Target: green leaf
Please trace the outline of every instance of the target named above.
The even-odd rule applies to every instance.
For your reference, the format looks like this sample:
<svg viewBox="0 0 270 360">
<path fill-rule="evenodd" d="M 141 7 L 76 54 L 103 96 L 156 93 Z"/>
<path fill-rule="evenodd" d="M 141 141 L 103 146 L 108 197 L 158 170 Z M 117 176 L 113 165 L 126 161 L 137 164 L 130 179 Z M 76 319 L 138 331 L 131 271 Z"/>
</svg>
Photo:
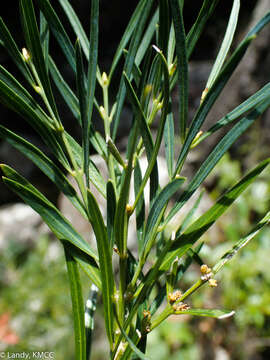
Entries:
<svg viewBox="0 0 270 360">
<path fill-rule="evenodd" d="M 107 190 L 106 188 L 107 197 L 106 195 L 107 201 L 107 230 L 109 245 L 112 254 L 112 251 L 114 243 L 114 227 L 113 229 L 115 219 L 116 203 L 117 202 L 116 197 L 115 190 L 113 184 L 111 180 L 110 179 L 107 183 Z"/>
<path fill-rule="evenodd" d="M 128 78 L 129 78 L 132 72 L 133 66 L 135 59 L 136 54 L 141 40 L 144 28 L 146 22 L 150 12 L 153 4 L 153 0 L 143 1 L 143 6 L 134 32 L 131 40 L 128 53 L 125 62 L 124 66 L 124 70 Z M 117 131 L 124 102 L 126 93 L 124 78 L 122 75 L 120 82 L 119 88 L 117 96 L 117 104 L 114 119 L 112 138 L 115 139 Z"/>
<path fill-rule="evenodd" d="M 221 158 L 225 153 L 241 134 L 249 128 L 255 120 L 259 118 L 270 105 L 270 98 L 262 102 L 251 111 L 247 116 L 243 118 L 225 135 L 211 152 L 207 159 L 203 163 L 193 178 L 188 187 L 186 191 L 182 194 L 177 203 L 170 212 L 166 219 L 166 224 L 173 217 L 193 194 L 197 189 L 200 185 L 206 178 Z"/>
<path fill-rule="evenodd" d="M 133 207 L 135 208 L 140 197 L 142 196 L 144 188 L 155 165 L 158 154 L 160 147 L 163 135 L 165 124 L 169 109 L 169 79 L 168 68 L 167 63 L 161 51 L 156 47 L 154 47 L 158 54 L 159 58 L 161 62 L 164 79 L 164 84 L 163 95 L 164 95 L 162 107 L 162 111 L 157 134 L 154 147 L 152 152 L 151 159 L 148 164 L 148 166 L 144 175 L 141 186 L 136 197 Z"/>
<path fill-rule="evenodd" d="M 125 48 L 131 37 L 134 31 L 134 30 L 138 25 L 138 21 L 142 13 L 142 11 L 144 7 L 147 0 L 140 0 L 129 22 L 121 40 L 119 44 L 113 59 L 110 72 L 109 75 L 109 79 L 111 79 L 114 72 L 117 66 Z"/>
<path fill-rule="evenodd" d="M 48 72 L 49 51 L 49 28 L 46 20 L 41 11 L 40 14 L 40 34 L 41 44 L 47 72 Z"/>
<path fill-rule="evenodd" d="M 136 54 L 135 60 L 135 64 L 138 66 L 140 65 L 153 38 L 154 34 L 155 33 L 159 15 L 159 11 L 157 10 L 156 10 L 146 30 L 142 39 L 139 47 Z"/>
<path fill-rule="evenodd" d="M 5 24 L 2 18 L 0 16 L 0 39 L 2 39 L 3 43 L 3 45 L 6 49 L 11 59 L 16 65 L 21 72 L 29 83 L 31 86 L 34 82 L 32 75 L 27 66 L 23 58 L 21 53 L 18 48 L 13 38 Z"/>
<path fill-rule="evenodd" d="M 80 43 L 77 39 L 75 48 L 76 58 L 76 74 L 77 92 L 79 101 L 80 111 L 80 121 L 82 128 L 82 139 L 83 157 L 82 161 L 83 163 L 83 167 L 86 178 L 86 183 L 89 187 L 89 170 L 88 172 L 89 165 L 89 141 L 88 118 L 88 111 L 87 107 L 88 97 L 86 92 L 85 83 L 85 77 L 83 61 Z"/>
<path fill-rule="evenodd" d="M 170 0 L 172 17 L 173 18 L 175 38 L 176 43 L 177 66 L 179 93 L 179 113 L 180 135 L 183 143 L 186 136 L 186 130 L 188 110 L 188 62 L 187 57 L 186 38 L 184 26 L 183 15 L 182 9 L 180 8 L 178 0 Z"/>
<path fill-rule="evenodd" d="M 74 48 L 61 22 L 50 3 L 48 0 L 35 0 L 46 19 L 51 30 L 59 45 L 72 69 L 75 71 L 76 67 L 75 54 Z M 24 0 L 27 1 L 29 0 Z"/>
<path fill-rule="evenodd" d="M 108 239 L 107 232 L 106 228 L 104 224 L 103 217 L 99 209 L 97 202 L 92 193 L 88 189 L 87 193 L 88 197 L 88 209 L 91 222 L 95 234 L 99 256 L 100 268 L 102 284 L 102 293 L 104 309 L 105 324 L 108 338 L 109 339 L 111 350 L 113 346 L 114 337 L 113 320 L 113 305 L 114 283 L 114 277 L 113 273 L 111 252 Z"/>
<path fill-rule="evenodd" d="M 92 118 L 93 107 L 94 103 L 94 98 L 96 83 L 97 66 L 98 56 L 98 44 L 99 22 L 99 0 L 92 0 L 91 3 L 90 33 L 89 56 L 88 69 L 87 94 L 87 101 L 86 105 L 87 115 L 86 119 L 85 130 L 83 133 L 84 143 L 84 167 L 86 176 L 86 180 L 87 186 L 89 183 L 88 171 L 89 163 L 89 155 L 90 133 L 90 126 Z"/>
<path fill-rule="evenodd" d="M 264 226 L 269 225 L 270 219 L 270 212 L 268 212 L 258 223 L 246 236 L 242 238 L 228 251 L 227 251 L 215 265 L 212 269 L 213 273 L 215 274 L 229 261 L 238 253 L 238 251 L 248 244 L 264 227 Z"/>
<path fill-rule="evenodd" d="M 184 143 L 177 161 L 176 169 L 175 173 L 178 173 L 183 164 L 193 140 L 197 134 L 201 127 L 206 117 L 217 98 L 228 81 L 232 74 L 235 69 L 243 57 L 247 49 L 251 42 L 262 29 L 266 25 L 270 22 L 270 12 L 265 15 L 263 19 L 258 22 L 239 45 L 234 52 L 221 71 L 210 89 L 206 94 L 191 124 L 185 143 Z"/>
<path fill-rule="evenodd" d="M 43 140 L 54 152 L 59 161 L 64 165 L 66 169 L 69 169 L 69 165 L 61 145 L 57 137 L 57 134 L 53 128 L 52 121 L 44 112 L 37 103 L 31 96 L 11 74 L 7 72 L 4 68 L 0 66 L 0 102 L 17 113 L 19 113 L 41 137 Z"/>
<path fill-rule="evenodd" d="M 80 124 L 80 114 L 79 103 L 78 99 L 66 82 L 59 71 L 55 63 L 51 57 L 49 55 L 49 67 L 50 73 L 54 82 L 54 83 L 62 96 L 63 99 L 66 103 L 74 116 L 79 122 Z"/>
<path fill-rule="evenodd" d="M 26 43 L 31 57 L 30 61 L 32 61 L 40 81 L 40 84 L 36 84 L 42 86 L 42 90 L 46 97 L 50 107 L 52 110 L 56 119 L 60 121 L 54 98 L 52 91 L 50 82 L 42 49 L 41 43 L 40 36 L 37 24 L 33 5 L 32 0 L 20 0 L 20 6 L 22 21 Z"/>
<path fill-rule="evenodd" d="M 173 114 L 169 113 L 166 120 L 164 131 L 165 152 L 167 165 L 168 173 L 170 179 L 172 179 L 174 166 L 174 123 Z"/>
<path fill-rule="evenodd" d="M 177 315 L 186 315 L 199 316 L 210 317 L 220 319 L 224 319 L 232 316 L 236 313 L 234 311 L 230 310 L 210 309 L 186 309 L 188 310 L 179 311 L 175 311 L 174 314 Z"/>
<path fill-rule="evenodd" d="M 240 8 L 240 0 L 234 0 L 232 9 L 229 21 L 227 27 L 225 35 L 221 46 L 210 74 L 207 81 L 206 88 L 210 89 L 213 83 L 217 77 L 220 71 L 228 53 L 233 39 L 238 20 L 238 16 Z"/>
<path fill-rule="evenodd" d="M 82 47 L 82 49 L 88 60 L 89 54 L 89 42 L 86 34 L 76 14 L 73 9 L 68 0 L 57 0 L 59 1 L 69 20 L 70 24 L 71 24 L 74 31 L 79 40 Z"/>
<path fill-rule="evenodd" d="M 67 240 L 75 246 L 82 250 L 92 258 L 94 266 L 97 267 L 97 262 L 98 258 L 94 251 L 90 247 L 88 243 L 84 240 L 51 202 L 50 202 L 36 189 L 25 179 L 9 167 L 5 165 L 1 165 L 2 172 L 8 177 L 3 177 L 3 182 L 37 212 L 59 240 L 60 239 Z"/>
<path fill-rule="evenodd" d="M 145 203 L 144 198 L 145 197 L 141 196 L 137 204 L 136 209 L 136 226 L 137 232 L 138 250 L 140 254 L 141 254 L 143 247 L 143 237 L 142 239 L 145 216 Z M 139 161 L 137 161 L 134 170 L 134 194 L 136 198 L 139 190 L 142 180 L 141 168 L 140 167 Z"/>
<path fill-rule="evenodd" d="M 151 207 L 149 213 L 146 224 L 143 238 L 144 240 L 144 255 L 148 254 L 153 244 L 153 242 L 157 234 L 157 230 L 160 224 L 166 206 L 168 202 L 184 182 L 186 178 L 176 178 L 163 188 L 162 191 L 158 194 Z"/>
<path fill-rule="evenodd" d="M 94 162 L 90 159 L 89 166 L 89 176 L 90 180 L 92 183 L 104 198 L 106 198 L 106 184 L 104 179 L 100 173 Z"/>
<path fill-rule="evenodd" d="M 201 34 L 204 28 L 207 21 L 212 14 L 219 1 L 220 0 L 204 0 L 203 4 L 201 8 L 198 16 L 194 24 L 188 34 L 186 39 L 187 43 L 187 49 L 188 57 L 189 59 Z"/>
<path fill-rule="evenodd" d="M 0 98 L 3 103 L 14 111 L 20 114 L 25 117 L 30 117 L 29 121 L 31 119 L 35 129 L 44 128 L 44 125 L 49 128 L 53 128 L 53 124 L 52 120 L 42 109 L 37 102 L 21 84 L 3 67 L 0 64 Z M 39 123 L 42 122 L 42 124 Z"/>
<path fill-rule="evenodd" d="M 175 173 L 178 173 L 186 157 L 193 140 L 197 134 L 201 127 L 205 119 L 211 108 L 221 92 L 227 82 L 231 76 L 236 67 L 244 55 L 247 48 L 252 40 L 252 38 L 249 38 L 239 46 L 235 51 L 228 62 L 223 69 L 210 89 L 206 94 L 205 97 L 193 119 L 189 130 L 187 136 L 185 143 L 184 143 L 177 161 Z"/>
<path fill-rule="evenodd" d="M 84 321 L 84 304 L 81 285 L 80 277 L 77 262 L 75 261 L 69 248 L 64 246 L 69 282 L 70 289 L 72 302 L 72 306 L 74 326 L 75 344 L 75 352 L 76 360 L 86 360 L 86 341 Z"/>
<path fill-rule="evenodd" d="M 77 261 L 81 268 L 84 272 L 89 278 L 91 282 L 92 282 L 99 288 L 97 289 L 101 289 L 101 278 L 100 271 L 98 268 L 93 266 L 93 260 L 91 257 L 81 250 L 73 245 L 69 242 L 65 240 L 64 242 L 62 239 L 62 243 L 66 243 L 65 246 L 67 246 L 72 249 L 72 254 L 73 258 Z"/>
<path fill-rule="evenodd" d="M 233 110 L 223 117 L 218 121 L 198 138 L 198 140 L 193 142 L 192 147 L 196 146 L 202 141 L 212 134 L 217 131 L 221 128 L 229 124 L 237 119 L 255 107 L 260 103 L 266 100 L 270 95 L 270 82 L 263 87 L 263 88 L 259 90 L 238 106 Z"/>
<path fill-rule="evenodd" d="M 56 185 L 78 210 L 86 219 L 87 217 L 86 212 L 76 192 L 66 177 L 60 169 L 42 152 L 36 147 L 19 136 L 12 132 L 6 129 L 0 125 L 0 138 L 4 139 L 8 142 L 27 157 L 37 166 L 41 169 L 41 170 L 50 180 L 56 184 Z"/>
<path fill-rule="evenodd" d="M 176 256 L 181 257 L 217 220 L 231 205 L 241 194 L 256 178 L 269 164 L 270 158 L 263 161 L 250 172 L 245 176 L 234 186 L 229 190 L 206 212 L 194 222 L 181 234 L 181 225 L 178 227 L 176 235 L 176 239 L 167 255 L 165 257 L 161 266 L 161 270 L 168 269 L 170 265 Z"/>
<path fill-rule="evenodd" d="M 132 105 L 134 110 L 134 114 L 136 114 L 135 121 L 138 121 L 139 123 L 141 134 L 146 152 L 148 162 L 150 163 L 153 153 L 154 145 L 152 135 L 150 130 L 144 113 L 139 100 L 130 82 L 125 73 L 124 72 L 124 77 L 126 85 L 128 96 Z M 150 196 L 151 200 L 158 189 L 158 171 L 157 162 L 155 161 L 150 177 L 151 184 L 150 189 L 151 193 Z"/>
<path fill-rule="evenodd" d="M 170 25 L 171 21 L 170 14 L 170 10 L 168 2 L 168 0 L 160 0 L 159 3 L 159 18 L 158 39 L 158 46 L 162 51 L 165 54 L 167 54 L 168 46 L 168 35 L 170 32 Z"/>
</svg>

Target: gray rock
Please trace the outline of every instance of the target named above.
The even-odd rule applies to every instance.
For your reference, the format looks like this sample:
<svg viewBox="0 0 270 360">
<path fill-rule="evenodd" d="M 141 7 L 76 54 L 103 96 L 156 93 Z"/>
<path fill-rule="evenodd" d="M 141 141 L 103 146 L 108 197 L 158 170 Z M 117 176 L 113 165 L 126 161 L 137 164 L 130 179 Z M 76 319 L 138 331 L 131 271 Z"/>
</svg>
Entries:
<svg viewBox="0 0 270 360">
<path fill-rule="evenodd" d="M 10 241 L 16 242 L 26 246 L 31 246 L 37 237 L 39 237 L 41 234 L 49 231 L 47 227 L 43 223 L 41 217 L 29 206 L 25 204 L 21 203 L 16 203 L 11 205 L 7 205 L 0 207 L 0 251 L 6 248 Z"/>
</svg>

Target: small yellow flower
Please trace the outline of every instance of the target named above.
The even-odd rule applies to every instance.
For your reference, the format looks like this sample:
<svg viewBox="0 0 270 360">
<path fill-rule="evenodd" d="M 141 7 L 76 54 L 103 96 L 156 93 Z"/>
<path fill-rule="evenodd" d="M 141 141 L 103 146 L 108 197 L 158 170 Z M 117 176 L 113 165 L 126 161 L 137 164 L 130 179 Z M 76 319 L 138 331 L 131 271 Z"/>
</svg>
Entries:
<svg viewBox="0 0 270 360">
<path fill-rule="evenodd" d="M 204 265 L 201 265 L 200 270 L 202 274 L 207 274 L 211 273 L 211 268 L 209 268 L 206 264 L 202 264 Z"/>
<path fill-rule="evenodd" d="M 126 210 L 127 214 L 130 214 L 131 213 L 133 209 L 132 205 L 128 204 L 126 206 Z"/>
<path fill-rule="evenodd" d="M 218 283 L 217 284 L 217 280 L 213 279 L 209 279 L 209 281 L 208 282 L 210 287 L 217 287 Z"/>
<path fill-rule="evenodd" d="M 180 290 L 177 290 L 172 293 L 170 293 L 168 294 L 168 298 L 170 302 L 170 303 L 174 303 L 175 302 L 179 299 L 181 298 L 182 294 Z"/>
<path fill-rule="evenodd" d="M 173 305 L 173 309 L 175 312 L 180 311 L 185 311 L 190 309 L 190 306 L 188 304 L 180 302 L 181 303 L 175 304 Z"/>
</svg>

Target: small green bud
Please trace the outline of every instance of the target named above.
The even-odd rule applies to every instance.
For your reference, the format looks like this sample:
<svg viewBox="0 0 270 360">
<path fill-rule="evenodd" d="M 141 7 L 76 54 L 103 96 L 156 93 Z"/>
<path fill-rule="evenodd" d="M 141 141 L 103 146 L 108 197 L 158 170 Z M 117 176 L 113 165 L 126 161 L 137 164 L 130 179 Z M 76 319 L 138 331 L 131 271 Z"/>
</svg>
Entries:
<svg viewBox="0 0 270 360">
<path fill-rule="evenodd" d="M 29 52 L 26 48 L 23 48 L 22 50 L 22 54 L 25 61 L 25 62 L 29 62 L 31 60 L 31 56 Z"/>
<path fill-rule="evenodd" d="M 104 72 L 103 72 L 101 77 L 102 83 L 103 86 L 106 87 L 109 85 L 109 80 L 107 74 Z"/>
</svg>

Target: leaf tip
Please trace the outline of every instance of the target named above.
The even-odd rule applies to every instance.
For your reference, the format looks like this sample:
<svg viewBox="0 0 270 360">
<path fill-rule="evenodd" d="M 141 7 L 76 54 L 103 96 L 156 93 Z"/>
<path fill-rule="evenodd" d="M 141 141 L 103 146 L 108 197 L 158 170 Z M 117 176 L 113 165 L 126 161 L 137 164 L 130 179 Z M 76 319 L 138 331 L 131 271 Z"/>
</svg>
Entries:
<svg viewBox="0 0 270 360">
<path fill-rule="evenodd" d="M 235 313 L 235 311 L 230 311 L 232 312 L 228 313 L 222 315 L 217 318 L 219 319 L 223 319 L 233 316 Z"/>
</svg>

